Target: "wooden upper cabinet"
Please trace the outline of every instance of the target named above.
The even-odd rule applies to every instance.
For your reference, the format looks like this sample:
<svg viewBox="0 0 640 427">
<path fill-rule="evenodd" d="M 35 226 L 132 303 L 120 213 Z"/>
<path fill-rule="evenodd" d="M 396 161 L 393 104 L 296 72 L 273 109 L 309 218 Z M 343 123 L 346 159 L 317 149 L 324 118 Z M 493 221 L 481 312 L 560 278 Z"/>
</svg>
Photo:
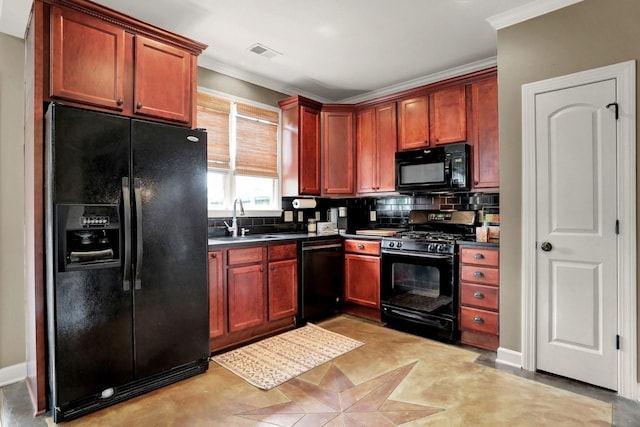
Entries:
<svg viewBox="0 0 640 427">
<path fill-rule="evenodd" d="M 362 194 L 366 193 L 387 192 L 395 191 L 395 164 L 394 159 L 397 143 L 396 114 L 396 104 L 392 102 L 358 111 L 356 123 L 357 192 Z"/>
<path fill-rule="evenodd" d="M 321 195 L 321 142 L 320 138 L 321 110 L 322 104 L 297 95 L 278 102 L 282 112 L 282 123 L 281 182 L 282 196 L 315 195 Z"/>
<path fill-rule="evenodd" d="M 424 95 L 398 101 L 398 151 L 407 150 L 442 144 L 465 141 L 467 137 L 466 108 L 466 96 L 465 85 L 458 85 L 440 89 Z"/>
<path fill-rule="evenodd" d="M 135 39 L 135 49 L 134 110 L 135 114 L 162 118 L 187 123 L 191 121 L 192 107 L 192 88 L 191 81 L 193 56 L 184 50 L 138 35 Z"/>
<path fill-rule="evenodd" d="M 61 99 L 71 105 L 112 112 L 128 116 L 138 116 L 190 127 L 193 121 L 194 102 L 197 84 L 196 58 L 206 46 L 141 22 L 112 10 L 90 2 L 77 0 L 66 0 L 63 6 L 54 3 L 49 6 L 50 30 L 45 32 L 50 47 L 48 78 L 48 100 Z"/>
<path fill-rule="evenodd" d="M 377 192 L 391 192 L 395 191 L 395 153 L 397 149 L 397 128 L 396 103 L 387 103 L 376 108 L 377 157 Z"/>
<path fill-rule="evenodd" d="M 49 97 L 80 102 L 117 111 L 123 111 L 125 100 L 125 31 L 120 27 L 88 16 L 82 13 L 51 5 L 51 48 Z"/>
<path fill-rule="evenodd" d="M 472 189 L 484 190 L 489 189 L 497 189 L 499 185 L 499 140 L 498 117 L 498 97 L 497 78 L 493 77 L 470 84 L 471 88 L 472 132 L 469 141 L 472 146 L 473 172 L 473 182 Z"/>
<path fill-rule="evenodd" d="M 425 95 L 399 101 L 398 104 L 398 150 L 407 150 L 421 148 L 430 145 L 429 134 L 429 103 L 428 96 Z"/>
<path fill-rule="evenodd" d="M 355 186 L 354 179 L 354 170 L 355 166 L 354 155 L 354 114 L 353 107 L 348 105 L 339 105 L 337 106 L 324 106 L 322 113 L 322 165 L 323 169 L 322 180 L 322 194 L 329 195 L 353 195 Z"/>
<path fill-rule="evenodd" d="M 437 145 L 465 141 L 467 137 L 465 85 L 461 85 L 439 90 L 434 92 L 429 95 L 429 112 L 431 145 Z"/>
</svg>

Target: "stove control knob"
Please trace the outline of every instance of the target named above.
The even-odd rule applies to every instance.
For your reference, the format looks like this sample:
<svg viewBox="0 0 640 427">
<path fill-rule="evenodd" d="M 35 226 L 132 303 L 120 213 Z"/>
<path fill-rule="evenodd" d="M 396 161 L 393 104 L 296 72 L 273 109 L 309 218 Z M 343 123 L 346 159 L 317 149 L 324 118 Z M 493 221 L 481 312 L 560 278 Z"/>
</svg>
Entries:
<svg viewBox="0 0 640 427">
<path fill-rule="evenodd" d="M 395 244 L 394 242 L 389 242 L 388 246 L 390 247 L 388 248 L 392 248 L 396 245 Z"/>
<path fill-rule="evenodd" d="M 437 249 L 436 250 L 436 245 L 434 244 L 428 244 L 427 246 L 427 250 L 428 252 L 432 252 L 432 253 L 436 251 Z"/>
<path fill-rule="evenodd" d="M 401 248 L 402 246 L 402 242 L 398 242 L 397 244 L 397 248 Z"/>
<path fill-rule="evenodd" d="M 437 252 L 440 253 L 445 253 L 447 249 L 445 244 L 440 244 L 439 243 Z"/>
</svg>

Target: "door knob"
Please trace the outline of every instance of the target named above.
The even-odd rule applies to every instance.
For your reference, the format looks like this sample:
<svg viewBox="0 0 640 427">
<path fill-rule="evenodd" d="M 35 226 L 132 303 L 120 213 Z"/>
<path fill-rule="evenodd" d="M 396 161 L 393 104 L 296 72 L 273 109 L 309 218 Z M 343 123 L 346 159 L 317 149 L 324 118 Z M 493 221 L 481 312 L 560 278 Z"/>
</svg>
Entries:
<svg viewBox="0 0 640 427">
<path fill-rule="evenodd" d="M 543 242 L 540 246 L 540 247 L 543 251 L 547 252 L 551 251 L 552 247 L 552 244 L 549 242 Z"/>
</svg>

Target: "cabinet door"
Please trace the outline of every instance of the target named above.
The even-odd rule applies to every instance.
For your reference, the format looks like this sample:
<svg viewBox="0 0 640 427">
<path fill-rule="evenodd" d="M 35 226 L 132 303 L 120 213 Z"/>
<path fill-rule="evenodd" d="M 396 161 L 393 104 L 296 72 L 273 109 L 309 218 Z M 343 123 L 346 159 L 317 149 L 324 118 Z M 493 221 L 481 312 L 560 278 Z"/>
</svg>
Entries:
<svg viewBox="0 0 640 427">
<path fill-rule="evenodd" d="M 192 72 L 192 55 L 184 50 L 141 36 L 137 35 L 135 41 L 134 113 L 141 115 L 155 117 L 185 123 L 191 122 L 192 98 L 191 76 Z"/>
<path fill-rule="evenodd" d="M 471 138 L 473 165 L 473 189 L 491 188 L 496 190 L 499 186 L 499 143 L 497 78 L 492 78 L 471 84 L 472 128 L 472 134 Z"/>
<path fill-rule="evenodd" d="M 265 322 L 265 293 L 263 264 L 255 264 L 246 266 L 229 268 L 227 270 L 228 308 L 229 332 L 235 332 L 261 325 Z"/>
<path fill-rule="evenodd" d="M 395 154 L 397 146 L 396 105 L 394 102 L 376 107 L 377 161 L 376 169 L 377 177 L 377 191 L 382 192 L 395 191 Z"/>
<path fill-rule="evenodd" d="M 320 111 L 306 106 L 300 106 L 299 155 L 300 155 L 299 164 L 299 180 L 300 194 L 317 195 L 321 193 L 320 187 L 321 183 L 320 174 Z"/>
<path fill-rule="evenodd" d="M 297 291 L 298 287 L 297 268 L 297 259 L 288 260 L 273 262 L 269 262 L 268 273 L 268 303 L 269 321 L 276 320 L 290 316 L 294 316 L 297 312 Z"/>
<path fill-rule="evenodd" d="M 357 170 L 357 193 L 371 193 L 376 191 L 377 183 L 377 159 L 376 132 L 375 128 L 376 124 L 376 113 L 374 108 L 357 111 L 356 124 L 356 148 Z"/>
<path fill-rule="evenodd" d="M 218 337 L 224 334 L 225 330 L 224 320 L 225 318 L 225 302 L 222 257 L 222 251 L 209 252 L 208 259 L 209 260 L 208 267 L 209 297 L 209 314 L 210 338 Z"/>
<path fill-rule="evenodd" d="M 380 307 L 380 258 L 378 257 L 357 255 L 353 254 L 345 254 L 345 297 L 345 301 L 364 306 L 378 308 Z"/>
<path fill-rule="evenodd" d="M 50 96 L 122 112 L 124 103 L 131 101 L 125 99 L 125 31 L 121 28 L 78 12 L 51 5 Z"/>
<path fill-rule="evenodd" d="M 429 145 L 429 103 L 427 95 L 404 100 L 398 102 L 398 150 L 405 150 L 421 148 Z"/>
<path fill-rule="evenodd" d="M 323 185 L 323 194 L 329 195 L 333 194 L 352 195 L 354 191 L 354 138 L 353 111 L 322 111 L 322 145 Z"/>
<path fill-rule="evenodd" d="M 436 145 L 457 142 L 466 141 L 467 137 L 466 126 L 466 103 L 465 86 L 461 85 L 436 91 L 429 95 L 430 133 L 431 144 Z"/>
</svg>

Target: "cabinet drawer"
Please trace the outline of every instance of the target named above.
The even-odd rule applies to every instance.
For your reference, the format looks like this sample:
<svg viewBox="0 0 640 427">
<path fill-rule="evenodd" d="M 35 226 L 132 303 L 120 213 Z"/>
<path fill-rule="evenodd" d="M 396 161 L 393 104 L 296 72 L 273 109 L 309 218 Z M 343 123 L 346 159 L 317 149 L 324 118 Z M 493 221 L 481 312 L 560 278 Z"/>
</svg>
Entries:
<svg viewBox="0 0 640 427">
<path fill-rule="evenodd" d="M 345 252 L 379 256 L 380 254 L 380 241 L 369 241 L 353 239 L 347 239 L 344 244 L 344 248 Z"/>
<path fill-rule="evenodd" d="M 498 286 L 499 280 L 499 273 L 497 268 L 484 267 L 469 265 L 462 265 L 461 267 L 460 280 L 463 281 L 486 284 L 491 285 Z"/>
<path fill-rule="evenodd" d="M 262 262 L 263 258 L 263 251 L 261 246 L 256 247 L 246 248 L 233 249 L 229 249 L 227 258 L 229 266 L 245 264 Z"/>
<path fill-rule="evenodd" d="M 466 247 L 461 247 L 460 252 L 460 263 L 469 264 L 498 267 L 499 265 L 499 251 L 494 249 Z"/>
<path fill-rule="evenodd" d="M 478 331 L 498 335 L 498 313 L 465 307 L 461 307 L 460 312 L 460 328 L 462 329 Z"/>
<path fill-rule="evenodd" d="M 472 306 L 489 310 L 498 310 L 499 304 L 499 291 L 497 287 L 488 286 L 466 283 L 462 282 L 460 288 L 460 299 L 461 305 Z"/>
<path fill-rule="evenodd" d="M 268 261 L 276 261 L 290 259 L 297 259 L 297 243 L 289 243 L 291 244 L 273 245 L 268 247 Z"/>
</svg>

